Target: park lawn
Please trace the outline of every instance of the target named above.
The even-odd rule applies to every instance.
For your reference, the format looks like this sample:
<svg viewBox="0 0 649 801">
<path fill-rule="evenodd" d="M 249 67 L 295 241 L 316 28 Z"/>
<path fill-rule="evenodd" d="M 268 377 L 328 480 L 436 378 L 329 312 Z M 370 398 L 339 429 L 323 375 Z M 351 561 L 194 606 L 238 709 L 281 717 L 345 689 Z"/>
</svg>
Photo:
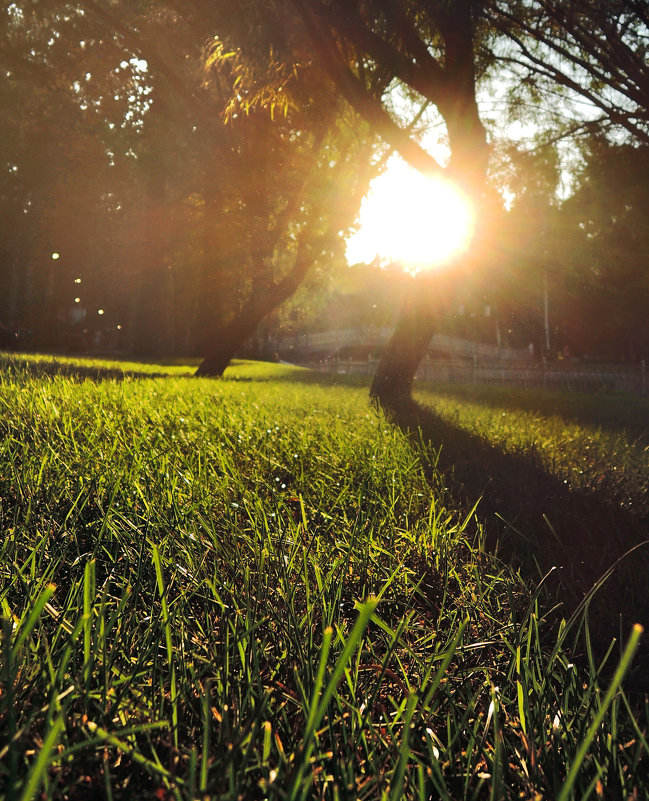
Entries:
<svg viewBox="0 0 649 801">
<path fill-rule="evenodd" d="M 369 407 L 366 387 L 319 382 L 311 373 L 277 365 L 236 363 L 221 381 L 187 378 L 183 368 L 140 368 L 70 361 L 65 373 L 27 361 L 6 363 L 0 378 L 1 605 L 0 792 L 13 799 L 148 798 L 518 798 L 644 797 L 649 791 L 646 701 L 620 689 L 639 631 L 596 663 L 580 613 L 562 623 L 560 609 L 549 609 L 544 593 L 484 549 L 480 520 L 454 508 L 440 475 L 425 475 L 417 444 Z"/>
<path fill-rule="evenodd" d="M 565 393 L 510 387 L 460 385 L 417 390 L 416 398 L 442 418 L 458 428 L 482 438 L 506 452 L 525 455 L 569 488 L 604 495 L 613 503 L 638 515 L 649 516 L 649 399 L 622 394 L 593 394 Z"/>
</svg>

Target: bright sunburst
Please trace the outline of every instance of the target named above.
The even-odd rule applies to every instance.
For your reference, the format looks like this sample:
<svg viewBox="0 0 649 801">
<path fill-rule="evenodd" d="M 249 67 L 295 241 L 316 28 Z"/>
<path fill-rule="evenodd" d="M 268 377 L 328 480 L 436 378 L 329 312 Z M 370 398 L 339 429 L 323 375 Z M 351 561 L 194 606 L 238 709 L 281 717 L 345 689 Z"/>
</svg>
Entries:
<svg viewBox="0 0 649 801">
<path fill-rule="evenodd" d="M 350 237 L 347 244 L 347 259 L 349 263 L 370 262 L 378 256 L 382 261 L 399 262 L 409 272 L 413 273 L 440 267 L 467 249 L 473 232 L 474 216 L 470 203 L 456 187 L 440 178 L 427 178 L 397 158 L 392 158 L 385 172 L 371 183 L 370 190 L 362 204 L 359 219 L 360 229 Z"/>
</svg>

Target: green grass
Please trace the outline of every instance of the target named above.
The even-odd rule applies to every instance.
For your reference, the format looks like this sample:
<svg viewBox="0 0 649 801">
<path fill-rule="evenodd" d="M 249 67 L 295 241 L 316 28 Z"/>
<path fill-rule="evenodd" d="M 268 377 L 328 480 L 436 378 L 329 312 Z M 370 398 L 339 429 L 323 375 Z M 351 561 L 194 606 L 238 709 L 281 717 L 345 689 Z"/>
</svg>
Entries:
<svg viewBox="0 0 649 801">
<path fill-rule="evenodd" d="M 46 377 L 61 375 L 69 378 L 78 379 L 90 378 L 98 380 L 120 379 L 126 377 L 189 376 L 196 370 L 197 360 L 183 362 L 175 360 L 163 364 L 153 363 L 149 361 L 119 361 L 112 359 L 40 354 L 4 353 L 1 357 L 1 361 L 5 378 Z"/>
<path fill-rule="evenodd" d="M 633 438 L 647 439 L 649 435 L 649 398 L 625 393 L 608 392 L 592 393 L 539 390 L 521 387 L 473 384 L 433 385 L 435 394 L 464 401 L 473 401 L 481 405 L 497 407 L 510 411 L 515 410 L 534 412 L 545 417 L 559 417 L 563 420 L 606 430 L 623 431 Z"/>
<path fill-rule="evenodd" d="M 425 390 L 417 393 L 417 398 L 442 418 L 458 428 L 483 438 L 505 452 L 520 454 L 535 462 L 571 490 L 580 490 L 603 495 L 620 507 L 642 516 L 649 515 L 649 400 L 621 395 L 585 395 L 495 387 L 464 386 L 438 391 Z"/>
<path fill-rule="evenodd" d="M 584 627 L 587 604 L 568 622 L 546 606 L 545 594 L 484 550 L 479 518 L 455 510 L 440 475 L 426 476 L 417 445 L 369 407 L 365 387 L 319 383 L 308 373 L 275 365 L 237 363 L 221 382 L 178 377 L 184 368 L 150 367 L 156 378 L 142 377 L 141 366 L 68 363 L 69 374 L 28 361 L 5 365 L 0 381 L 1 642 L 0 685 L 0 794 L 9 799 L 151 798 L 510 799 L 647 796 L 648 702 L 621 689 L 640 633 L 613 647 L 600 665 Z M 92 369 L 92 382 L 77 367 Z"/>
</svg>

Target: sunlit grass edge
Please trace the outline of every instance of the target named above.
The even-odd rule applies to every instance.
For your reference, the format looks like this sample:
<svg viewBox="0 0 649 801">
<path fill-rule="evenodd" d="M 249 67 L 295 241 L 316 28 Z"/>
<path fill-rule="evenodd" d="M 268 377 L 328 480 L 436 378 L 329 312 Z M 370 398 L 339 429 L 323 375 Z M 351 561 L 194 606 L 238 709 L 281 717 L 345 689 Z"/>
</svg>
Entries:
<svg viewBox="0 0 649 801">
<path fill-rule="evenodd" d="M 527 389 L 458 385 L 452 386 L 421 387 L 415 395 L 420 401 L 453 426 L 484 439 L 504 452 L 524 455 L 571 489 L 592 492 L 606 497 L 613 503 L 639 516 L 649 515 L 649 443 L 647 423 L 649 416 L 649 399 L 624 396 L 586 395 Z"/>
</svg>

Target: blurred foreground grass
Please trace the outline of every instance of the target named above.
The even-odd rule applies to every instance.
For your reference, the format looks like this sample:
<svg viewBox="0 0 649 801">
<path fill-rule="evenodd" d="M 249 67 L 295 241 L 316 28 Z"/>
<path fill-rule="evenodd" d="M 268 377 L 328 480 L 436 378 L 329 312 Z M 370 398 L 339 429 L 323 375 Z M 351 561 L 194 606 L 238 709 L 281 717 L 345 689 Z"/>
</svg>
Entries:
<svg viewBox="0 0 649 801">
<path fill-rule="evenodd" d="M 143 377 L 141 368 L 83 362 L 95 380 L 39 367 L 28 359 L 7 365 L 0 379 L 0 438 L 1 553 L 0 790 L 9 799 L 225 798 L 421 799 L 644 797 L 649 791 L 646 699 L 628 696 L 620 689 L 640 633 L 634 629 L 627 648 L 614 645 L 600 665 L 590 648 L 584 606 L 568 623 L 546 606 L 545 595 L 483 549 L 479 520 L 453 509 L 440 476 L 426 477 L 414 443 L 369 407 L 365 387 L 322 385 L 313 376 L 284 366 L 238 363 L 221 382 L 177 377 L 185 368 L 150 367 L 156 378 Z"/>
</svg>

